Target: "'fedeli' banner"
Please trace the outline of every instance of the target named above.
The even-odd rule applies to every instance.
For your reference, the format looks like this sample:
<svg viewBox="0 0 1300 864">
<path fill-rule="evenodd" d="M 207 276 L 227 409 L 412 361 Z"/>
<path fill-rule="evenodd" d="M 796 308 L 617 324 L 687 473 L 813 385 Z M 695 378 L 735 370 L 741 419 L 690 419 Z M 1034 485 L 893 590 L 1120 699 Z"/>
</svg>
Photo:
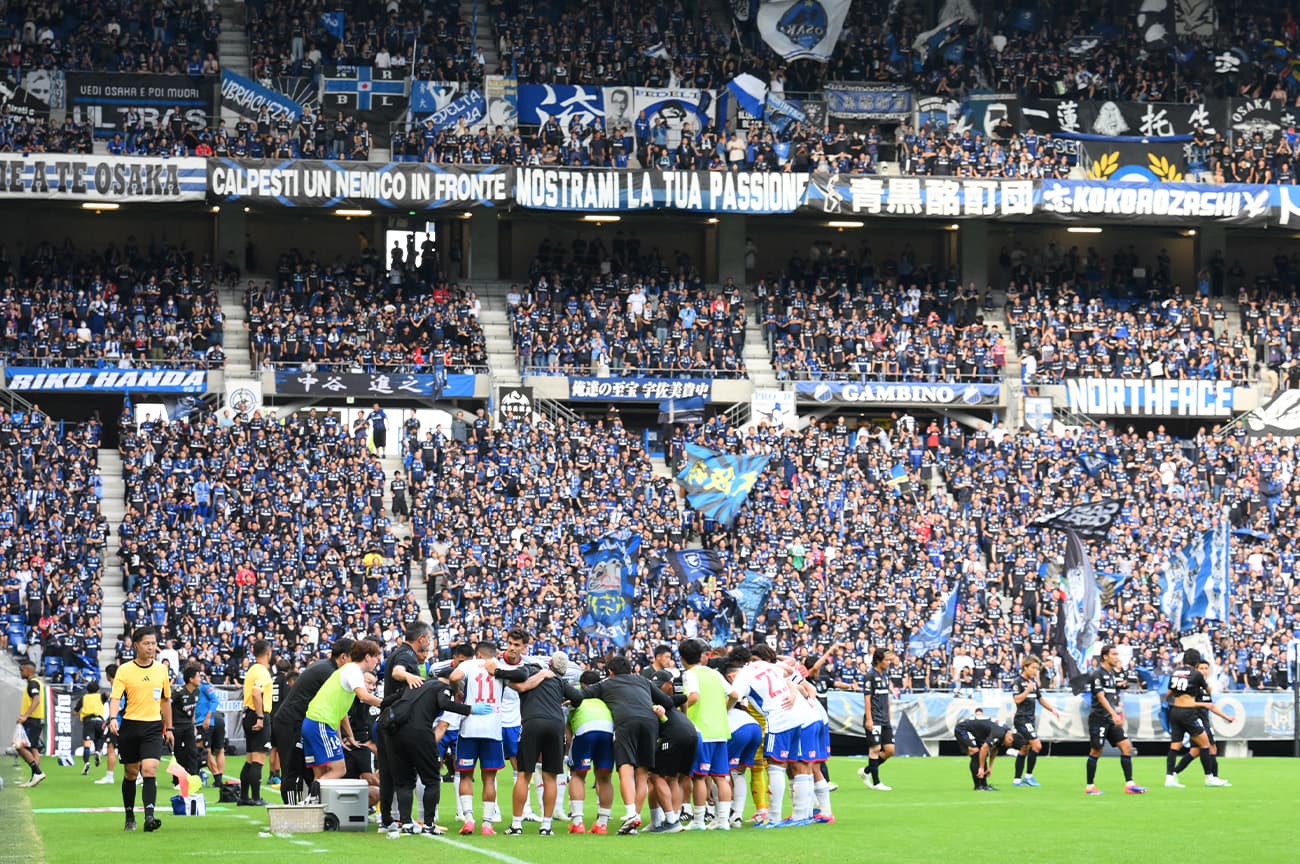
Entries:
<svg viewBox="0 0 1300 864">
<path fill-rule="evenodd" d="M 1001 385 L 994 383 L 863 382 L 825 381 L 798 381 L 794 389 L 801 399 L 825 403 L 873 404 L 880 405 L 903 404 L 966 405 L 970 406 L 993 405 L 1001 401 Z"/>
<path fill-rule="evenodd" d="M 294 161 L 213 159 L 208 161 L 209 196 L 214 202 L 235 201 L 275 203 L 286 207 L 319 207 L 376 206 L 398 209 L 497 207 L 510 203 L 512 169 L 505 166 L 456 166 L 421 163 L 391 163 L 383 165 L 350 162 L 302 160 Z"/>
<path fill-rule="evenodd" d="M 200 158 L 177 158 L 53 155 L 29 156 L 2 154 L 0 158 L 0 198 L 33 197 L 67 200 L 93 200 L 119 202 L 168 202 L 204 200 L 207 183 L 205 160 Z"/>
<path fill-rule="evenodd" d="M 1065 380 L 1067 406 L 1071 412 L 1095 416 L 1206 417 L 1231 417 L 1234 412 L 1237 388 L 1227 381 L 1168 379 L 1120 379 L 1079 378 Z"/>
<path fill-rule="evenodd" d="M 570 401 L 659 401 L 671 399 L 701 398 L 707 402 L 712 400 L 712 381 L 707 379 L 674 378 L 606 377 L 570 377 Z"/>
<path fill-rule="evenodd" d="M 8 390 L 24 392 L 178 393 L 191 394 L 205 394 L 207 387 L 207 374 L 206 370 L 160 368 L 134 369 L 56 368 L 10 366 L 5 368 L 5 385 Z"/>
<path fill-rule="evenodd" d="M 469 398 L 474 396 L 476 375 L 456 373 L 363 373 L 287 370 L 276 372 L 276 394 L 281 395 L 298 395 L 383 398 L 425 397 L 430 398 Z"/>
</svg>

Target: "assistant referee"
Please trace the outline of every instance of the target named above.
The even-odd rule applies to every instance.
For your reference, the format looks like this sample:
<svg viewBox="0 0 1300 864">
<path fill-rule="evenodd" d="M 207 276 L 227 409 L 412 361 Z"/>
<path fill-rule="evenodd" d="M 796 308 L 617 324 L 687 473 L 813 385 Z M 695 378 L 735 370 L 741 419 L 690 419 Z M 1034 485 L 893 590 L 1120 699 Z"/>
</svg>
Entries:
<svg viewBox="0 0 1300 864">
<path fill-rule="evenodd" d="M 121 707 L 109 718 L 109 733 L 118 735 L 118 747 L 124 774 L 121 786 L 125 817 L 125 831 L 137 830 L 134 814 L 137 776 L 143 775 L 141 796 L 145 809 L 144 831 L 151 832 L 162 828 L 162 822 L 154 816 L 157 791 L 156 774 L 165 741 L 169 748 L 173 745 L 170 684 L 166 668 L 155 660 L 158 648 L 156 629 L 142 626 L 133 631 L 131 639 L 136 655 L 132 661 L 121 666 L 114 677 L 109 705 Z"/>
<path fill-rule="evenodd" d="M 266 714 L 270 711 L 274 682 L 271 672 L 272 650 L 269 641 L 258 639 L 252 645 L 253 662 L 247 670 L 243 684 L 243 709 L 242 724 L 246 742 L 246 761 L 240 773 L 240 794 L 238 806 L 267 806 L 261 795 L 262 770 L 271 744 L 271 724 Z"/>
</svg>

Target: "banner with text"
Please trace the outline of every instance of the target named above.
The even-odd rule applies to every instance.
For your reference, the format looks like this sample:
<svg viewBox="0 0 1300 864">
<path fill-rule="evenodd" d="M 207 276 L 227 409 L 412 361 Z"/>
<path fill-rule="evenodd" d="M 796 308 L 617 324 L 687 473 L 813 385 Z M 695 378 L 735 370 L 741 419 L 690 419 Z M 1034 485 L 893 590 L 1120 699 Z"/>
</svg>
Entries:
<svg viewBox="0 0 1300 864">
<path fill-rule="evenodd" d="M 622 211 L 644 209 L 669 209 L 700 212 L 768 213 L 792 213 L 803 205 L 810 180 L 807 174 L 747 172 L 570 169 L 526 167 L 515 169 L 514 203 L 525 208 L 577 211 Z"/>
<path fill-rule="evenodd" d="M 852 0 L 760 0 L 756 18 L 757 28 L 763 39 L 773 51 L 787 61 L 809 59 L 824 63 L 829 61 L 840 35 Z"/>
<path fill-rule="evenodd" d="M 1231 382 L 1183 379 L 1114 379 L 1078 378 L 1065 380 L 1066 401 L 1070 412 L 1096 416 L 1205 417 L 1231 417 L 1234 410 L 1236 389 Z"/>
<path fill-rule="evenodd" d="M 1106 137 L 1127 136 L 1137 138 L 1158 138 L 1193 135 L 1200 128 L 1211 141 L 1217 132 L 1225 132 L 1226 119 L 1223 101 L 1195 103 L 1174 103 L 1052 99 L 1026 99 L 1021 108 L 1021 120 L 1024 130 L 1042 134 Z"/>
<path fill-rule="evenodd" d="M 849 382 L 837 381 L 798 381 L 794 389 L 801 399 L 825 403 L 873 404 L 881 405 L 904 404 L 961 405 L 974 406 L 993 405 L 1000 402 L 1001 389 L 999 384 L 992 383 Z"/>
<path fill-rule="evenodd" d="M 64 107 L 66 80 L 63 70 L 27 70 L 17 79 L 11 74 L 0 76 L 0 112 L 12 118 L 32 120 L 49 117 L 51 107 Z"/>
<path fill-rule="evenodd" d="M 214 202 L 242 200 L 271 202 L 290 207 L 367 207 L 373 205 L 397 209 L 496 207 L 510 202 L 510 168 L 502 166 L 445 166 L 426 163 L 392 163 L 385 165 L 335 161 L 293 161 L 208 159 L 208 193 Z"/>
<path fill-rule="evenodd" d="M 845 119 L 899 119 L 910 116 L 913 110 L 912 91 L 903 88 L 866 84 L 836 82 L 825 85 L 824 93 L 829 117 Z"/>
<path fill-rule="evenodd" d="M 226 69 L 222 71 L 221 86 L 222 105 L 245 117 L 257 118 L 265 109 L 273 122 L 284 118 L 295 123 L 303 113 L 303 106 L 289 97 L 246 77 Z"/>
<path fill-rule="evenodd" d="M 705 379 L 675 378 L 644 378 L 570 377 L 569 399 L 573 401 L 636 401 L 657 402 L 668 399 L 702 398 L 707 402 L 712 401 L 712 381 Z"/>
<path fill-rule="evenodd" d="M 211 116 L 216 113 L 218 80 L 215 76 L 199 76 L 70 72 L 66 74 L 67 88 L 67 107 L 75 123 L 90 123 L 96 137 L 111 138 L 115 133 L 128 131 L 128 117 L 137 115 L 145 128 L 162 123 L 169 123 L 178 111 L 187 127 L 206 128 Z"/>
<path fill-rule="evenodd" d="M 0 158 L 0 198 L 19 197 L 37 197 L 72 201 L 81 200 L 111 201 L 116 203 L 135 202 L 171 202 L 204 200 L 207 185 L 206 160 L 194 158 L 32 155 L 2 154 Z"/>
<path fill-rule="evenodd" d="M 314 372 L 297 370 L 275 372 L 277 395 L 300 395 L 381 398 L 425 397 L 430 398 L 469 398 L 474 396 L 476 376 L 472 374 L 454 373 L 394 373 L 390 374 L 338 372 L 318 370 Z"/>
<path fill-rule="evenodd" d="M 7 366 L 5 370 L 5 387 L 12 391 L 31 392 L 172 393 L 201 394 L 207 390 L 207 372 L 203 370 L 157 367 L 145 369 L 46 368 Z"/>
<path fill-rule="evenodd" d="M 634 89 L 633 117 L 638 119 L 643 111 L 652 130 L 657 119 L 663 119 L 667 128 L 667 147 L 674 148 L 679 145 L 683 128 L 687 126 L 693 134 L 713 126 L 717 108 L 714 91 L 710 90 L 670 88 L 645 88 L 639 87 Z"/>
</svg>

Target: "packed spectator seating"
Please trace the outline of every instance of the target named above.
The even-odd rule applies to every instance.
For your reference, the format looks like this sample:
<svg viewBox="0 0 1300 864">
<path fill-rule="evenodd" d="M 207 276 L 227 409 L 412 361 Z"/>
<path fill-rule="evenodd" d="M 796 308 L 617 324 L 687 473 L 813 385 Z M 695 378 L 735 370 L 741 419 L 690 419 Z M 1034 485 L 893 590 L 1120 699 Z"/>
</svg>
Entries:
<svg viewBox="0 0 1300 864">
<path fill-rule="evenodd" d="M 242 118 L 229 130 L 221 120 L 211 139 L 202 139 L 210 148 L 211 154 L 218 157 L 287 159 L 291 158 L 365 160 L 369 158 L 373 135 L 367 121 L 339 113 L 331 117 L 324 112 L 304 113 L 296 124 L 283 118 L 274 120 L 264 111 L 258 118 Z"/>
<path fill-rule="evenodd" d="M 44 242 L 0 256 L 0 299 L 6 310 L 0 352 L 8 365 L 53 367 L 146 366 L 153 364 L 188 367 L 219 368 L 224 365 L 223 320 L 213 282 L 213 266 L 187 248 L 156 240 L 144 247 L 132 236 L 121 246 L 111 244 L 102 250 L 79 250 L 68 237 L 62 243 Z"/>
<path fill-rule="evenodd" d="M 275 640 L 277 650 L 300 661 L 314 659 L 319 646 L 345 635 L 355 638 L 368 635 L 391 647 L 405 623 L 419 616 L 420 607 L 408 593 L 406 550 L 394 534 L 383 506 L 385 472 L 368 448 L 369 427 L 364 420 L 349 429 L 335 413 L 312 411 L 281 421 L 259 415 L 233 421 L 211 415 L 175 424 L 150 419 L 124 432 L 121 444 L 127 510 L 117 548 L 129 589 L 122 609 L 127 628 L 148 623 L 162 628 L 161 644 L 198 660 L 215 683 L 236 680 L 249 640 L 263 637 Z M 128 645 L 117 645 L 118 657 L 130 656 Z"/>
<path fill-rule="evenodd" d="M 53 681 L 77 680 L 88 670 L 98 673 L 97 658 L 101 641 L 103 558 L 109 527 L 100 510 L 101 485 L 97 465 L 102 426 L 97 418 L 81 424 L 53 421 L 35 405 L 27 410 L 0 411 L 0 469 L 8 479 L 0 493 L 0 644 L 20 653 L 39 648 L 44 661 L 42 673 Z"/>
<path fill-rule="evenodd" d="M 20 0 L 6 5 L 4 21 L 8 66 L 21 70 L 56 69 L 75 71 L 126 72 L 197 75 L 218 73 L 216 59 L 221 20 L 214 3 L 203 0 L 184 0 L 177 2 L 154 0 L 130 4 L 100 4 L 88 1 L 49 4 L 32 0 Z"/>
<path fill-rule="evenodd" d="M 998 325 L 983 317 L 994 308 L 990 291 L 981 294 L 973 283 L 963 286 L 957 271 L 919 266 L 909 245 L 896 260 L 876 261 L 869 246 L 864 244 L 855 252 L 818 240 L 807 258 L 795 256 L 778 280 L 761 279 L 756 287 L 760 320 L 777 378 L 783 381 L 820 378 L 868 381 L 954 381 L 997 380 L 1006 361 L 1007 342 Z"/>
<path fill-rule="evenodd" d="M 684 252 L 665 256 L 656 248 L 644 250 L 638 237 L 618 232 L 608 249 L 600 239 L 575 238 L 570 248 L 544 239 L 531 265 L 529 282 L 524 292 L 512 288 L 510 296 L 512 334 L 520 369 L 529 374 L 609 374 L 620 376 L 744 377 L 745 308 L 741 289 L 729 279 L 718 293 L 710 292 Z"/>
<path fill-rule="evenodd" d="M 478 318 L 482 306 L 473 291 L 443 279 L 433 247 L 419 254 L 413 246 L 392 249 L 386 271 L 373 249 L 364 260 L 347 264 L 324 265 L 315 255 L 282 254 L 276 281 L 252 286 L 245 296 L 253 366 L 313 364 L 315 369 L 353 369 L 360 371 L 432 372 L 437 366 L 448 372 L 472 371 L 486 365 L 485 340 Z"/>
<path fill-rule="evenodd" d="M 250 65 L 255 77 L 294 76 L 315 77 L 323 67 L 345 65 L 400 70 L 420 80 L 453 81 L 479 87 L 484 76 L 483 59 L 474 45 L 474 36 L 461 18 L 459 0 L 440 0 L 424 3 L 413 0 L 366 0 L 349 4 L 304 2 L 300 0 L 256 0 L 247 4 L 247 28 L 250 35 Z M 343 13 L 343 35 L 341 39 L 324 25 L 321 12 L 336 10 Z"/>
</svg>

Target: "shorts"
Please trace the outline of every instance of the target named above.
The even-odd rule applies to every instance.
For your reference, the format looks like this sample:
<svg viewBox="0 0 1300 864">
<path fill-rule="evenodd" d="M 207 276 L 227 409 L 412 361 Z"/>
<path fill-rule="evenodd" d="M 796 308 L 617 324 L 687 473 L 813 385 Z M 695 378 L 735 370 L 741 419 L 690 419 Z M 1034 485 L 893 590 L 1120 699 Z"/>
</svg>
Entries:
<svg viewBox="0 0 1300 864">
<path fill-rule="evenodd" d="M 459 734 L 458 730 L 453 730 L 449 729 L 444 734 L 439 743 L 439 759 L 443 758 L 448 753 L 455 754 Z"/>
<path fill-rule="evenodd" d="M 708 776 L 723 777 L 729 775 L 730 763 L 728 749 L 728 742 L 723 741 L 713 742 L 703 742 L 697 737 L 697 747 L 693 772 L 694 776 Z"/>
<path fill-rule="evenodd" d="M 571 743 L 570 756 L 570 763 L 573 770 L 583 771 L 593 769 L 610 772 L 614 767 L 614 736 L 612 732 L 594 731 L 575 736 Z"/>
<path fill-rule="evenodd" d="M 1094 749 L 1101 749 L 1104 741 L 1116 747 L 1122 741 L 1127 740 L 1128 736 L 1122 725 L 1111 723 L 1109 719 L 1103 720 L 1089 717 L 1089 725 L 1090 747 Z"/>
<path fill-rule="evenodd" d="M 271 723 L 269 718 L 264 718 L 260 730 L 253 731 L 253 727 L 257 720 L 256 714 L 251 710 L 246 709 L 242 716 L 242 726 L 245 736 L 245 753 L 251 753 L 257 751 L 269 751 L 271 746 Z"/>
<path fill-rule="evenodd" d="M 728 743 L 729 766 L 733 771 L 741 769 L 754 767 L 756 754 L 763 738 L 761 728 L 756 724 L 747 724 L 734 731 Z"/>
<path fill-rule="evenodd" d="M 1015 732 L 1023 736 L 1029 741 L 1035 740 L 1039 737 L 1035 724 L 1032 720 L 1027 722 L 1016 722 L 1014 725 Z"/>
<path fill-rule="evenodd" d="M 43 749 L 43 744 L 42 735 L 44 724 L 42 719 L 33 717 L 26 720 L 21 725 L 28 742 L 29 747 L 39 751 Z"/>
<path fill-rule="evenodd" d="M 501 740 L 504 758 L 509 759 L 516 758 L 518 753 L 521 733 L 521 726 L 502 727 L 502 738 Z"/>
<path fill-rule="evenodd" d="M 954 736 L 959 745 L 966 750 L 979 749 L 980 743 L 974 735 L 962 727 L 959 726 L 954 729 Z"/>
<path fill-rule="evenodd" d="M 892 745 L 894 742 L 894 732 L 891 724 L 881 724 L 875 726 L 866 728 L 866 741 L 868 749 L 880 746 Z"/>
<path fill-rule="evenodd" d="M 1211 746 L 1215 746 L 1217 744 L 1213 730 L 1210 712 L 1206 709 L 1198 709 L 1200 713 L 1205 733 Z"/>
<path fill-rule="evenodd" d="M 637 721 L 615 726 L 613 751 L 616 766 L 630 764 L 638 767 L 649 768 L 654 764 L 657 749 L 658 721 L 649 717 Z"/>
<path fill-rule="evenodd" d="M 163 754 L 163 728 L 162 721 L 143 721 L 123 720 L 120 725 L 118 750 L 120 763 L 133 764 L 148 760 L 160 760 Z"/>
<path fill-rule="evenodd" d="M 829 725 L 823 721 L 816 721 L 801 728 L 800 734 L 803 757 L 803 761 L 823 763 L 829 758 Z M 892 731 L 889 739 L 892 743 Z"/>
<path fill-rule="evenodd" d="M 226 750 L 226 724 L 223 714 L 215 713 L 209 728 L 205 730 L 199 726 L 200 741 L 212 752 L 220 752 Z"/>
<path fill-rule="evenodd" d="M 696 766 L 696 755 L 699 743 L 698 733 L 693 731 L 690 735 L 675 736 L 671 735 L 657 740 L 654 763 L 651 770 L 655 775 L 668 778 L 691 774 Z"/>
<path fill-rule="evenodd" d="M 85 719 L 82 723 L 82 740 L 92 740 L 96 748 L 101 747 L 104 741 L 105 734 L 103 718 L 96 716 Z"/>
<path fill-rule="evenodd" d="M 362 775 L 374 773 L 374 754 L 368 746 L 364 745 L 353 749 L 344 750 L 345 779 L 360 779 Z"/>
<path fill-rule="evenodd" d="M 302 725 L 302 740 L 304 752 L 304 764 L 308 767 L 328 764 L 344 760 L 345 755 L 337 729 L 309 718 L 305 718 Z"/>
<path fill-rule="evenodd" d="M 505 762 L 502 741 L 494 739 L 459 737 L 456 743 L 456 769 L 462 772 L 472 772 L 476 764 L 483 770 L 495 771 L 504 768 Z"/>
<path fill-rule="evenodd" d="M 532 773 L 540 761 L 544 774 L 557 775 L 563 773 L 565 728 L 561 720 L 532 720 L 522 727 L 517 750 L 517 760 L 518 770 L 522 773 Z"/>
<path fill-rule="evenodd" d="M 796 727 L 782 732 L 768 732 L 764 744 L 766 758 L 770 761 L 781 764 L 789 762 L 800 762 L 805 761 L 803 757 L 801 727 Z"/>
<path fill-rule="evenodd" d="M 1171 740 L 1180 743 L 1185 735 L 1193 739 L 1205 733 L 1206 725 L 1201 715 L 1201 709 L 1185 707 L 1170 707 L 1169 712 L 1169 720 Z"/>
</svg>

